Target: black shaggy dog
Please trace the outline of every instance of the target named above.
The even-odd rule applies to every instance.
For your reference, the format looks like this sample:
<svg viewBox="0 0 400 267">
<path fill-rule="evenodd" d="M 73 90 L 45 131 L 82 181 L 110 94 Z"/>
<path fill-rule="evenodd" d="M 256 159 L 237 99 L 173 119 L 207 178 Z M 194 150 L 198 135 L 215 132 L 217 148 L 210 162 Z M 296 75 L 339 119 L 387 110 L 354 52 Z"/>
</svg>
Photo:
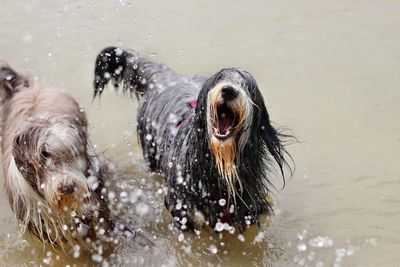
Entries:
<svg viewBox="0 0 400 267">
<path fill-rule="evenodd" d="M 144 157 L 152 171 L 159 172 L 165 176 L 168 189 L 165 200 L 165 204 L 174 217 L 174 223 L 182 229 L 198 229 L 205 223 L 219 231 L 228 225 L 235 225 L 242 229 L 247 225 L 258 223 L 258 215 L 272 210 L 271 205 L 267 198 L 271 185 L 268 175 L 273 160 L 276 162 L 284 178 L 283 169 L 285 165 L 289 167 L 284 155 L 287 153 L 281 140 L 289 136 L 279 133 L 271 124 L 263 98 L 252 75 L 242 69 L 230 68 L 223 69 L 208 78 L 199 76 L 179 75 L 165 65 L 154 62 L 138 55 L 135 51 L 112 47 L 107 47 L 97 57 L 95 65 L 94 97 L 101 94 L 106 84 L 111 80 L 116 88 L 123 82 L 123 90 L 133 92 L 140 100 L 138 115 L 138 133 L 143 150 Z"/>
</svg>

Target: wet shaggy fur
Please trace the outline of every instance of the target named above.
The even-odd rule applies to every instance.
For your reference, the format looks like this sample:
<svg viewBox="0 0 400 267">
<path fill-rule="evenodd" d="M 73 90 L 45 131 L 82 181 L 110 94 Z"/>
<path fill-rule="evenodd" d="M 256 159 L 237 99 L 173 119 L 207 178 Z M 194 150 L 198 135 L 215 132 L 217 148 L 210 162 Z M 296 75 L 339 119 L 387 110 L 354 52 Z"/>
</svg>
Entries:
<svg viewBox="0 0 400 267">
<path fill-rule="evenodd" d="M 103 181 L 111 175 L 106 161 L 96 154 L 93 147 L 88 138 L 86 116 L 76 101 L 66 93 L 41 86 L 10 68 L 6 62 L 0 60 L 0 87 L 2 115 L 1 122 L 1 132 L 2 164 L 4 175 L 4 183 L 11 208 L 25 231 L 29 232 L 44 242 L 48 242 L 57 249 L 61 248 L 68 253 L 74 245 L 79 245 L 82 250 L 96 248 L 100 241 L 112 241 L 109 233 L 114 230 L 115 220 L 108 207 L 107 192 Z"/>
<path fill-rule="evenodd" d="M 268 195 L 272 186 L 268 177 L 275 161 L 283 176 L 283 169 L 287 162 L 285 158 L 286 152 L 283 141 L 287 136 L 277 131 L 271 124 L 263 97 L 252 75 L 244 70 L 236 68 L 225 68 L 208 78 L 194 75 L 179 75 L 165 65 L 142 57 L 134 51 L 113 47 L 107 47 L 97 56 L 95 67 L 94 96 L 100 95 L 110 80 L 117 89 L 122 82 L 124 90 L 135 94 L 140 101 L 137 119 L 138 123 L 137 129 L 145 160 L 151 170 L 163 174 L 168 188 L 164 201 L 174 218 L 174 223 L 182 229 L 198 229 L 205 223 L 213 228 L 218 223 L 237 226 L 242 229 L 247 225 L 258 223 L 259 214 L 268 212 L 272 210 Z"/>
</svg>

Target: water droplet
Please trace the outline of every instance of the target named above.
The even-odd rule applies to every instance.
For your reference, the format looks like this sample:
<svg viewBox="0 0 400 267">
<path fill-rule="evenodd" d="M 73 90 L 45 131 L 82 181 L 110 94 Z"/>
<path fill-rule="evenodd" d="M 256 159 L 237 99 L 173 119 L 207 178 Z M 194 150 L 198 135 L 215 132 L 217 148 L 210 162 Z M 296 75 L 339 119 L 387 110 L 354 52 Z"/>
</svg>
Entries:
<svg viewBox="0 0 400 267">
<path fill-rule="evenodd" d="M 307 235 L 308 231 L 307 230 L 303 230 L 302 232 L 297 234 L 297 238 L 300 240 L 303 240 Z"/>
<path fill-rule="evenodd" d="M 265 238 L 265 233 L 261 231 L 260 230 L 254 240 L 254 243 L 258 243 L 262 242 Z"/>
<path fill-rule="evenodd" d="M 229 209 L 230 214 L 231 213 L 234 213 L 234 205 L 231 205 Z"/>
<path fill-rule="evenodd" d="M 215 231 L 220 232 L 224 230 L 224 228 L 225 228 L 223 223 L 219 222 L 217 222 L 214 229 Z"/>
<path fill-rule="evenodd" d="M 183 177 L 181 176 L 180 175 L 177 179 L 177 184 L 182 184 L 183 180 Z"/>
<path fill-rule="evenodd" d="M 187 218 L 185 217 L 184 216 L 181 220 L 181 224 L 185 225 L 187 222 Z"/>
<path fill-rule="evenodd" d="M 99 183 L 97 177 L 93 176 L 89 176 L 87 179 L 87 183 L 88 183 L 90 189 L 94 191 L 99 185 Z"/>
<path fill-rule="evenodd" d="M 309 241 L 309 244 L 311 247 L 324 248 L 332 247 L 334 244 L 333 240 L 330 237 L 326 236 L 317 236 Z"/>
<path fill-rule="evenodd" d="M 349 246 L 346 251 L 346 256 L 350 256 L 354 255 L 355 251 L 355 247 L 351 246 Z"/>
<path fill-rule="evenodd" d="M 75 245 L 73 248 L 73 256 L 74 258 L 78 258 L 80 255 L 80 247 L 79 245 Z"/>
<path fill-rule="evenodd" d="M 212 254 L 216 254 L 218 251 L 217 247 L 213 244 L 212 243 L 209 247 L 209 250 Z"/>
<path fill-rule="evenodd" d="M 114 201 L 115 197 L 115 192 L 111 191 L 110 192 L 109 190 L 108 195 L 109 200 Z"/>
<path fill-rule="evenodd" d="M 301 243 L 297 245 L 297 249 L 301 252 L 302 252 L 307 250 L 307 245 L 303 243 Z"/>
<path fill-rule="evenodd" d="M 124 191 L 120 193 L 120 201 L 124 203 L 128 201 L 128 193 Z"/>
<path fill-rule="evenodd" d="M 101 255 L 97 254 L 92 254 L 92 260 L 96 262 L 99 262 L 99 264 L 102 260 L 103 259 Z"/>
<path fill-rule="evenodd" d="M 376 246 L 377 244 L 377 239 L 373 237 L 369 238 L 367 238 L 365 239 L 365 243 L 371 245 Z"/>
<path fill-rule="evenodd" d="M 184 234 L 182 233 L 180 233 L 178 237 L 178 241 L 181 242 L 184 240 Z"/>
<path fill-rule="evenodd" d="M 178 202 L 175 207 L 175 210 L 180 210 L 182 207 L 182 203 L 180 202 Z"/>
<path fill-rule="evenodd" d="M 245 241 L 245 237 L 241 234 L 239 234 L 238 237 L 239 241 L 244 242 Z"/>
</svg>

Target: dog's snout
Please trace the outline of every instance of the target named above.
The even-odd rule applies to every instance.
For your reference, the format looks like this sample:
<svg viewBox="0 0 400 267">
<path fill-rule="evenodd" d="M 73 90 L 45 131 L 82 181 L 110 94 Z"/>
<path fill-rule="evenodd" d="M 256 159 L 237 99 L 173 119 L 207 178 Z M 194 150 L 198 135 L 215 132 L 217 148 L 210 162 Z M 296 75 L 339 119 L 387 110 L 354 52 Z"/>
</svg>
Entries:
<svg viewBox="0 0 400 267">
<path fill-rule="evenodd" d="M 64 184 L 60 184 L 57 189 L 58 189 L 58 192 L 62 195 L 68 195 L 74 193 L 75 189 L 75 185 L 71 183 L 62 183 Z"/>
<path fill-rule="evenodd" d="M 225 85 L 221 90 L 221 94 L 225 101 L 226 100 L 233 100 L 238 95 L 238 91 L 233 87 L 229 85 Z"/>
</svg>

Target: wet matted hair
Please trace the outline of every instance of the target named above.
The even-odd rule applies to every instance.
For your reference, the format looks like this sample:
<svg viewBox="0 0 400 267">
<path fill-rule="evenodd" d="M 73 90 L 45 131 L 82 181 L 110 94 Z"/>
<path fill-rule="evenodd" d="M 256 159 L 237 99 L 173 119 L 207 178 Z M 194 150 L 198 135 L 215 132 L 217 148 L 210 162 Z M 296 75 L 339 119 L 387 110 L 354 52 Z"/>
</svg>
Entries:
<svg viewBox="0 0 400 267">
<path fill-rule="evenodd" d="M 262 95 L 253 76 L 247 71 L 236 68 L 225 68 L 208 78 L 194 75 L 179 75 L 165 65 L 142 57 L 132 50 L 113 47 L 108 47 L 98 54 L 95 65 L 94 96 L 101 95 L 106 84 L 111 81 L 117 89 L 123 82 L 123 90 L 136 94 L 139 100 L 138 121 L 137 129 L 145 160 L 152 171 L 159 172 L 164 175 L 168 189 L 165 198 L 165 203 L 174 218 L 174 223 L 182 229 L 200 228 L 204 223 L 214 227 L 218 222 L 238 226 L 242 229 L 246 226 L 258 222 L 258 215 L 272 210 L 268 195 L 272 186 L 269 177 L 275 162 L 284 179 L 284 167 L 292 172 L 285 156 L 291 157 L 285 150 L 284 142 L 292 137 L 280 132 L 272 126 Z"/>
<path fill-rule="evenodd" d="M 80 250 L 96 251 L 100 248 L 105 250 L 109 243 L 111 248 L 115 240 L 113 233 L 117 220 L 108 207 L 107 190 L 104 179 L 110 178 L 112 174 L 107 161 L 96 153 L 88 137 L 86 115 L 76 101 L 68 93 L 41 86 L 29 78 L 16 72 L 4 61 L 0 61 L 1 123 L 1 132 L 2 164 L 4 175 L 4 183 L 11 208 L 22 227 L 22 232 L 26 231 L 57 249 L 62 249 L 67 253 L 71 252 L 74 246 L 79 245 Z"/>
</svg>

